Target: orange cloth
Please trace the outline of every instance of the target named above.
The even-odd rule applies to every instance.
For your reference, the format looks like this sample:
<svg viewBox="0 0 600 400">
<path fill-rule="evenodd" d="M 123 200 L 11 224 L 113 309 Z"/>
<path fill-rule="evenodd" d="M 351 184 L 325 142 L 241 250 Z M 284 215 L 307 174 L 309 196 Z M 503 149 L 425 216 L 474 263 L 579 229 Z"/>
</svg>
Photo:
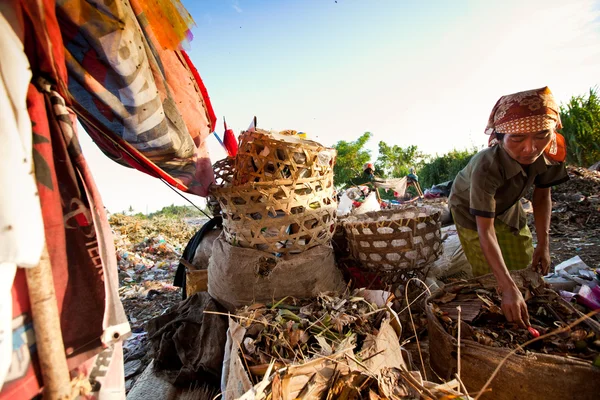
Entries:
<svg viewBox="0 0 600 400">
<path fill-rule="evenodd" d="M 496 133 L 508 134 L 537 132 L 551 129 L 553 137 L 545 152 L 546 157 L 557 162 L 563 162 L 566 157 L 566 144 L 563 136 L 555 131 L 562 128 L 559 108 L 549 88 L 544 86 L 543 88 L 525 91 L 503 96 L 496 103 L 490 115 L 485 133 L 490 134 L 489 146 L 497 145 Z"/>
</svg>

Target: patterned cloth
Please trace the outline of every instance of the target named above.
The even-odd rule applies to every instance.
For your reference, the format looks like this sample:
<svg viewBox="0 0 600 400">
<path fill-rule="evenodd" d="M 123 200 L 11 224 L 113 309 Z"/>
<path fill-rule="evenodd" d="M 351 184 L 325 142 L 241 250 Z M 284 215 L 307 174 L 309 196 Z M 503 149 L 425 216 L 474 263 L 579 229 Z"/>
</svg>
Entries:
<svg viewBox="0 0 600 400">
<path fill-rule="evenodd" d="M 545 130 L 552 131 L 552 140 L 545 152 L 546 156 L 552 160 L 558 162 L 564 161 L 566 157 L 566 147 L 564 137 L 554 131 L 562 127 L 559 108 L 549 88 L 543 88 L 525 91 L 503 96 L 499 99 L 491 112 L 485 132 L 490 135 L 489 146 L 497 145 L 496 133 L 510 134 L 539 132 Z"/>
<path fill-rule="evenodd" d="M 527 268 L 531 263 L 534 249 L 533 248 L 532 236 L 527 224 L 520 231 L 515 232 L 507 225 L 498 219 L 495 219 L 494 224 L 497 239 L 505 264 L 509 270 L 517 270 Z M 479 276 L 487 274 L 491 272 L 480 245 L 478 232 L 461 226 L 456 223 L 456 227 L 462 247 L 469 262 L 471 264 L 474 276 Z"/>
<path fill-rule="evenodd" d="M 57 3 L 56 12 L 60 24 L 69 76 L 69 89 L 73 108 L 87 132 L 106 155 L 115 161 L 162 179 L 181 190 L 203 196 L 207 195 L 209 186 L 214 180 L 211 162 L 205 146 L 205 139 L 214 130 L 216 119 L 204 86 L 190 60 L 182 51 L 165 48 L 160 43 L 160 26 L 151 26 L 146 8 L 150 2 L 134 0 L 124 2 L 93 0 L 86 1 L 64 0 Z"/>
<path fill-rule="evenodd" d="M 79 145 L 74 117 L 65 100 L 67 80 L 63 43 L 55 13 L 56 5 L 54 0 L 17 0 L 0 3 L 0 12 L 10 21 L 19 27 L 20 36 L 33 76 L 33 83 L 29 83 L 26 94 L 26 110 L 29 116 L 32 147 L 27 150 L 33 160 L 36 188 L 43 221 L 43 233 L 52 267 L 53 280 L 68 365 L 73 377 L 82 374 L 92 380 L 94 398 L 117 398 L 125 398 L 122 348 L 120 341 L 129 333 L 129 325 L 118 295 L 118 272 L 112 235 L 103 204 Z M 12 317 L 11 322 L 12 352 L 1 356 L 10 359 L 11 364 L 0 394 L 0 400 L 19 400 L 37 397 L 43 384 L 32 322 L 31 307 L 25 273 L 20 267 L 16 273 L 12 287 Z M 19 55 L 14 52 L 1 53 L 2 63 L 10 63 Z M 7 187 L 5 195 L 20 195 Z M 31 211 L 27 203 L 22 202 L 25 211 Z M 2 279 L 12 281 L 6 273 Z"/>
</svg>

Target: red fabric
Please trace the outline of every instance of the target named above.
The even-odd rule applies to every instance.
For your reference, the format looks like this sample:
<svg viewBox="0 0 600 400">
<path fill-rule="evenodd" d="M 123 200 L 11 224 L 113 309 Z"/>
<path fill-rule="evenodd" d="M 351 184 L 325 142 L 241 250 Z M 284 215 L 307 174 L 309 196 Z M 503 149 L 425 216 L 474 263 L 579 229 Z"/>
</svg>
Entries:
<svg viewBox="0 0 600 400">
<path fill-rule="evenodd" d="M 67 88 L 68 76 L 65 61 L 65 56 L 63 43 L 59 26 L 56 15 L 56 7 L 55 0 L 20 0 L 20 5 L 23 9 L 26 36 L 25 51 L 29 59 L 33 74 L 33 76 L 41 76 L 50 77 L 57 85 L 58 90 L 64 98 L 67 94 Z"/>
<path fill-rule="evenodd" d="M 230 158 L 235 158 L 237 154 L 238 150 L 238 143 L 235 137 L 233 130 L 229 129 L 226 129 L 224 135 L 224 145 Z"/>
<path fill-rule="evenodd" d="M 61 98 L 50 93 L 42 93 L 33 85 L 29 86 L 27 104 L 33 128 L 33 154 L 36 177 L 45 230 L 45 237 L 51 263 L 64 344 L 70 369 L 74 368 L 102 350 L 101 336 L 104 330 L 103 325 L 106 298 L 104 276 L 99 248 L 103 246 L 98 240 L 112 241 L 112 236 L 98 236 L 92 216 L 92 208 L 103 207 L 97 196 L 70 121 L 65 113 L 59 115 L 59 110 L 66 110 Z M 0 394 L 0 400 L 18 398 L 31 398 L 30 394 L 38 391 L 42 384 L 41 380 L 35 378 L 35 349 L 30 343 L 21 349 L 33 361 L 31 365 L 19 367 L 26 373 L 9 380 Z M 19 272 L 13 288 L 13 318 L 27 321 L 31 319 L 27 288 Z"/>
<path fill-rule="evenodd" d="M 385 285 L 381 281 L 377 273 L 373 272 L 366 271 L 360 268 L 356 267 L 347 267 L 348 274 L 350 275 L 350 278 L 353 282 L 355 287 L 365 288 L 375 290 L 381 290 L 385 289 Z"/>
<path fill-rule="evenodd" d="M 162 179 L 172 186 L 183 191 L 188 191 L 188 187 L 178 180 L 173 177 L 147 158 L 130 144 L 109 130 L 101 129 L 94 123 L 95 119 L 89 114 L 85 108 L 75 102 L 72 107 L 77 113 L 80 119 L 81 124 L 84 126 L 86 131 L 102 151 L 110 158 L 122 164 L 127 165 L 144 172 L 156 178 Z"/>
<path fill-rule="evenodd" d="M 204 100 L 207 111 L 211 125 L 211 129 L 215 130 L 217 118 L 211 103 L 206 87 L 203 82 L 197 70 L 188 55 L 184 50 L 181 50 L 181 53 L 189 68 L 198 86 Z"/>
</svg>

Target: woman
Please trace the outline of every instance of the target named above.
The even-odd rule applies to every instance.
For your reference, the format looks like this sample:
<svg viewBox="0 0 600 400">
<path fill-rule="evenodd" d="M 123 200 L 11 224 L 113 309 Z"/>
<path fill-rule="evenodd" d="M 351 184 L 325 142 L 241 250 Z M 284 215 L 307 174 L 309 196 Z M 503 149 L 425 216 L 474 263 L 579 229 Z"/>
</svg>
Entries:
<svg viewBox="0 0 600 400">
<path fill-rule="evenodd" d="M 509 270 L 523 269 L 530 265 L 544 275 L 550 268 L 549 235 L 551 205 L 550 188 L 569 179 L 564 164 L 566 150 L 563 137 L 555 131 L 561 128 L 559 110 L 550 90 L 546 87 L 501 97 L 492 110 L 486 131 L 490 136 L 489 147 L 477 153 L 456 177 L 449 199 L 449 205 L 454 218 L 461 244 L 476 276 L 489 272 L 488 266 L 496 277 L 502 296 L 502 310 L 508 321 L 515 322 L 522 326 L 529 325 L 529 318 L 523 297 L 509 274 Z M 532 201 L 538 245 L 533 249 L 532 238 L 520 200 L 531 186 L 535 186 Z"/>
</svg>

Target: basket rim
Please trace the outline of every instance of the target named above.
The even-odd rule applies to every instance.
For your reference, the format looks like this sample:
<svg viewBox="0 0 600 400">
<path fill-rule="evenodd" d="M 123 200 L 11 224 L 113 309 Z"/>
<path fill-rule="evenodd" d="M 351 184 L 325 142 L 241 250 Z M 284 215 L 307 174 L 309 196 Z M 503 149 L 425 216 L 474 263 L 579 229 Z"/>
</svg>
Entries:
<svg viewBox="0 0 600 400">
<path fill-rule="evenodd" d="M 337 152 L 335 148 L 325 146 L 320 143 L 313 140 L 300 138 L 296 135 L 284 134 L 276 131 L 272 132 L 261 129 L 256 129 L 251 131 L 243 131 L 240 135 L 240 145 L 248 137 L 259 137 L 256 139 L 272 142 L 281 146 L 288 146 L 299 147 L 310 150 L 319 149 L 334 151 L 337 156 Z M 255 142 L 254 140 L 245 142 L 249 143 Z M 247 152 L 242 152 L 238 154 L 247 154 Z"/>
<path fill-rule="evenodd" d="M 441 210 L 436 210 L 425 207 L 415 206 L 400 210 L 387 210 L 373 211 L 362 214 L 352 215 L 339 222 L 341 222 L 345 228 L 347 226 L 352 226 L 356 224 L 364 225 L 365 223 L 369 224 L 373 223 L 390 222 L 405 220 L 411 220 L 423 222 L 429 220 L 433 220 L 437 222 L 441 216 Z M 378 220 L 382 216 L 398 214 L 412 210 L 410 209 L 423 210 L 427 212 L 427 216 L 420 216 L 412 218 L 402 217 L 394 218 L 390 218 L 387 220 Z"/>
</svg>

